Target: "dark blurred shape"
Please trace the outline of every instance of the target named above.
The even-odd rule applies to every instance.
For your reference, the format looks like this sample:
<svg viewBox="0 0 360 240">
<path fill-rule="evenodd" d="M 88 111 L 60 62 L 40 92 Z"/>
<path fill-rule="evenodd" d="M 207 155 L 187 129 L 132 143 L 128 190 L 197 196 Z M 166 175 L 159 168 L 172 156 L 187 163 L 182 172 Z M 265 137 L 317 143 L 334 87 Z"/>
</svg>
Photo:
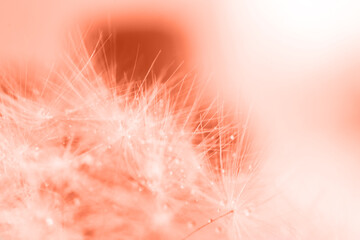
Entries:
<svg viewBox="0 0 360 240">
<path fill-rule="evenodd" d="M 142 81 L 146 78 L 146 82 L 161 81 L 165 81 L 176 72 L 187 72 L 186 63 L 188 53 L 181 33 L 172 28 L 154 24 L 139 26 L 116 26 L 116 24 L 110 27 L 99 28 L 94 31 L 98 35 L 102 34 L 102 42 L 100 52 L 102 52 L 103 64 L 106 65 L 102 67 L 115 69 L 116 78 L 118 82 L 123 80 Z M 96 34 L 91 36 L 96 42 Z"/>
</svg>

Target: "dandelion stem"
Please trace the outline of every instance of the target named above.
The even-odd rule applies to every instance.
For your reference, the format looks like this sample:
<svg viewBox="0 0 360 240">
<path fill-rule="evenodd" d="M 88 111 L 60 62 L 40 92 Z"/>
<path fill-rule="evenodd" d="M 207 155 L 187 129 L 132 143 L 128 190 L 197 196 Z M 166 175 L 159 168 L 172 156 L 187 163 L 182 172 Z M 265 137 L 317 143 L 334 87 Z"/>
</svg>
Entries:
<svg viewBox="0 0 360 240">
<path fill-rule="evenodd" d="M 197 232 L 214 222 L 235 212 L 233 211 L 235 210 L 231 210 L 215 218 L 211 219 L 206 223 L 200 226 L 193 231 L 191 232 L 183 238 L 180 240 L 185 240 L 187 239 Z"/>
</svg>

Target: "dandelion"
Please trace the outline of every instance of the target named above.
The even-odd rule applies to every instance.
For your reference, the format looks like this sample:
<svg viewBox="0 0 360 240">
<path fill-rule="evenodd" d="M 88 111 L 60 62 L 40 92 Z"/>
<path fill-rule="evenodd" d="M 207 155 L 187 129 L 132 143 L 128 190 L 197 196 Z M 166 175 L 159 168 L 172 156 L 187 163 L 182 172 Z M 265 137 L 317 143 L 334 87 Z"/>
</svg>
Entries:
<svg viewBox="0 0 360 240">
<path fill-rule="evenodd" d="M 144 84 L 146 80 L 120 81 L 107 72 L 103 75 L 96 70 L 96 55 L 101 46 L 89 55 L 81 43 L 72 38 L 75 51 L 64 55 L 64 63 L 53 68 L 51 73 L 44 82 L 33 79 L 25 81 L 12 79 L 10 74 L 5 74 L 2 83 L 5 87 L 0 93 L 1 133 L 0 150 L 1 154 L 0 171 L 0 216 L 1 236 L 11 239 L 142 239 L 218 239 L 220 235 L 225 239 L 253 239 L 256 229 L 249 219 L 257 213 L 249 209 L 260 200 L 257 172 L 259 162 L 257 157 L 249 158 L 252 149 L 246 132 L 242 128 L 243 120 L 236 119 L 235 114 L 228 114 L 217 98 L 205 108 L 195 86 L 184 82 L 190 80 L 176 74 L 166 81 L 156 80 L 151 84 Z M 27 91 L 22 91 L 24 84 Z"/>
</svg>

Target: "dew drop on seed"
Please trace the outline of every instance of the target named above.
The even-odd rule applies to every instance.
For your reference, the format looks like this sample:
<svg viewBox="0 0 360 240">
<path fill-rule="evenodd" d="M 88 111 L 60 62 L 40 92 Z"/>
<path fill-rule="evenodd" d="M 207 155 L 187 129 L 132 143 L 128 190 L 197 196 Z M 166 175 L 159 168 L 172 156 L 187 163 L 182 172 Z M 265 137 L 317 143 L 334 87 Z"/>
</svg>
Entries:
<svg viewBox="0 0 360 240">
<path fill-rule="evenodd" d="M 187 223 L 187 227 L 190 229 L 194 228 L 196 224 L 194 221 L 190 221 L 188 222 Z"/>
<path fill-rule="evenodd" d="M 223 230 L 222 227 L 219 226 L 215 228 L 215 232 L 218 234 L 222 233 Z"/>
<path fill-rule="evenodd" d="M 46 223 L 48 226 L 52 226 L 54 223 L 53 219 L 49 217 L 45 219 Z"/>
<path fill-rule="evenodd" d="M 163 210 L 168 210 L 169 209 L 169 205 L 165 203 L 163 206 Z"/>
<path fill-rule="evenodd" d="M 235 138 L 232 134 L 230 137 L 231 140 L 234 140 Z"/>
<path fill-rule="evenodd" d="M 80 206 L 81 202 L 80 202 L 79 198 L 75 198 L 74 201 L 75 206 Z"/>
<path fill-rule="evenodd" d="M 94 161 L 93 157 L 89 155 L 85 155 L 82 159 L 82 163 L 89 165 L 91 165 L 95 162 Z"/>
<path fill-rule="evenodd" d="M 250 216 L 251 212 L 249 208 L 247 208 L 244 210 L 244 214 L 246 217 Z"/>
</svg>

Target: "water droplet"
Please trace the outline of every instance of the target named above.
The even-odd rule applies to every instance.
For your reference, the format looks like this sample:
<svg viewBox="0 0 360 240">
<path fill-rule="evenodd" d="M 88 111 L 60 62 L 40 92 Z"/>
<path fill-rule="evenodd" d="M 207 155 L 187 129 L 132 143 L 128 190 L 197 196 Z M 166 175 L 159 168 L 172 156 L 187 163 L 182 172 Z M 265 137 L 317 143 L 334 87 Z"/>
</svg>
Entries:
<svg viewBox="0 0 360 240">
<path fill-rule="evenodd" d="M 165 203 L 163 206 L 163 208 L 164 210 L 168 210 L 169 209 L 169 205 Z"/>
<path fill-rule="evenodd" d="M 53 219 L 48 217 L 48 218 L 45 219 L 46 223 L 48 226 L 52 226 L 54 223 Z"/>
<path fill-rule="evenodd" d="M 215 228 L 215 232 L 218 234 L 222 233 L 223 230 L 222 227 L 219 226 Z"/>
<path fill-rule="evenodd" d="M 190 229 L 194 228 L 196 225 L 197 224 L 193 221 L 189 221 L 188 223 L 187 221 L 187 227 Z"/>
<path fill-rule="evenodd" d="M 214 220 L 213 219 L 209 219 L 208 222 L 208 223 L 212 223 Z"/>
<path fill-rule="evenodd" d="M 81 202 L 80 202 L 79 198 L 75 198 L 74 200 L 74 204 L 77 206 L 80 206 Z"/>
<path fill-rule="evenodd" d="M 40 91 L 38 89 L 34 89 L 33 92 L 36 96 L 39 96 L 40 95 Z"/>
<path fill-rule="evenodd" d="M 93 157 L 89 155 L 85 155 L 81 160 L 83 164 L 92 165 L 94 163 L 94 159 Z"/>
<path fill-rule="evenodd" d="M 230 137 L 231 140 L 234 140 L 235 138 L 232 134 Z"/>
<path fill-rule="evenodd" d="M 251 212 L 252 211 L 248 208 L 247 207 L 244 211 L 244 215 L 247 217 L 250 216 Z"/>
</svg>

